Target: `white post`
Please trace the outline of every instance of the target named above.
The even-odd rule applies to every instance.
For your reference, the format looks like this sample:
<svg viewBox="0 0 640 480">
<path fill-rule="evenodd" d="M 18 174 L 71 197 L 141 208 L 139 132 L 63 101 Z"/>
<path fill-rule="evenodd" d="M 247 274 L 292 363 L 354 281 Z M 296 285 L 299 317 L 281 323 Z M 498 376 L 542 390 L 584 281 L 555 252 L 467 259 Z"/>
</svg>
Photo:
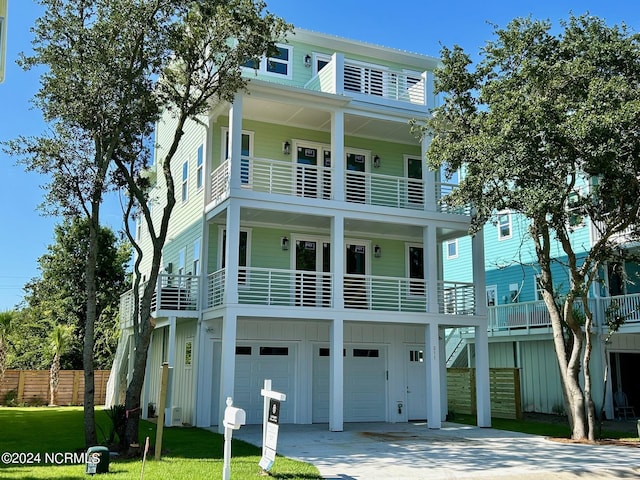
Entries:
<svg viewBox="0 0 640 480">
<path fill-rule="evenodd" d="M 441 381 L 440 358 L 439 325 L 436 323 L 431 323 L 426 326 L 426 345 L 425 359 L 427 363 L 428 384 L 431 388 L 428 391 L 428 413 L 427 422 L 430 429 L 441 429 L 441 395 L 440 395 Z"/>
<path fill-rule="evenodd" d="M 233 429 L 225 424 L 224 435 L 224 445 L 223 468 L 223 480 L 230 480 L 230 463 L 231 455 L 232 433 Z M 227 397 L 226 402 L 227 407 L 232 407 L 233 402 L 231 397 Z"/>
</svg>

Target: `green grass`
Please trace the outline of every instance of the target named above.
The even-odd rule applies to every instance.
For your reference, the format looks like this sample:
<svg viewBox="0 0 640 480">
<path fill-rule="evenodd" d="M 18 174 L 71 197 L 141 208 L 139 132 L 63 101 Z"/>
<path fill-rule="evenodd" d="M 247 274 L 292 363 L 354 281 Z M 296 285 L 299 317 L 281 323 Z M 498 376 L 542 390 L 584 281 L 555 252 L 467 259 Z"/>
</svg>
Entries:
<svg viewBox="0 0 640 480">
<path fill-rule="evenodd" d="M 0 461 L 0 479 L 59 479 L 66 480 L 91 478 L 85 473 L 85 464 L 44 465 L 44 459 L 58 453 L 84 451 L 83 414 L 80 407 L 51 408 L 10 408 L 0 407 L 0 452 L 27 452 L 40 455 L 40 463 L 29 465 L 8 465 Z M 156 480 L 168 480 L 217 479 L 222 478 L 223 457 L 223 439 L 221 435 L 197 428 L 165 428 L 163 438 L 163 453 L 161 461 L 155 461 L 153 447 L 149 451 L 144 469 L 144 478 Z M 232 446 L 231 477 L 246 479 L 262 477 L 258 463 L 260 459 L 260 448 L 235 439 Z M 278 456 L 271 471 L 272 479 L 321 479 L 318 470 L 312 465 Z M 142 460 L 117 460 L 111 459 L 109 474 L 102 476 L 108 480 L 135 479 L 141 478 Z M 104 441 L 110 430 L 110 421 L 105 412 L 96 409 L 96 421 L 99 426 L 98 441 Z M 155 443 L 156 425 L 142 420 L 140 426 L 141 445 L 149 435 L 151 445 Z M 59 459 L 65 458 L 58 454 Z"/>
<path fill-rule="evenodd" d="M 557 438 L 571 438 L 571 431 L 567 421 L 561 422 L 556 421 L 550 422 L 523 419 L 519 420 L 492 418 L 492 428 L 500 430 L 510 431 L 543 436 Z M 620 431 L 608 429 L 603 429 L 600 438 L 615 439 L 619 439 L 638 438 L 633 436 L 627 431 Z M 476 415 L 456 414 L 452 421 L 458 423 L 472 425 L 477 425 Z"/>
</svg>

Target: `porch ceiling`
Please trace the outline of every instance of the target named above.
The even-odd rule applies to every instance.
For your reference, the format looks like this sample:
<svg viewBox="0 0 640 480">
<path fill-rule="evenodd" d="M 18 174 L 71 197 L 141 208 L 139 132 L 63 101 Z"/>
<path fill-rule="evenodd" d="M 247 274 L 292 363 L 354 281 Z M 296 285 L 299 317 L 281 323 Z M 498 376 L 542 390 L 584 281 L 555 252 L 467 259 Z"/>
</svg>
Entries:
<svg viewBox="0 0 640 480">
<path fill-rule="evenodd" d="M 330 112 L 299 103 L 275 102 L 271 99 L 255 97 L 251 95 L 245 97 L 243 108 L 243 117 L 252 120 L 331 133 L 331 119 Z M 345 135 L 397 142 L 398 143 L 415 145 L 420 142 L 412 135 L 407 120 L 395 121 L 352 114 L 345 114 Z"/>
</svg>

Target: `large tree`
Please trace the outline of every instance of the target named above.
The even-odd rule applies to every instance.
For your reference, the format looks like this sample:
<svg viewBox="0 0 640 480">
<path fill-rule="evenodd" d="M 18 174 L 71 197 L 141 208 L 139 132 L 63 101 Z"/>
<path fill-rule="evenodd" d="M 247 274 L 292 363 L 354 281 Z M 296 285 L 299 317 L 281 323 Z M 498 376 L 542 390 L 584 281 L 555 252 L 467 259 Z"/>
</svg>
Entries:
<svg viewBox="0 0 640 480">
<path fill-rule="evenodd" d="M 86 261 L 89 249 L 89 221 L 75 218 L 65 220 L 54 228 L 54 242 L 47 247 L 47 252 L 38 259 L 40 275 L 26 284 L 24 303 L 22 308 L 27 325 L 31 325 L 30 329 L 22 332 L 23 342 L 31 340 L 33 344 L 28 347 L 22 344 L 20 355 L 28 356 L 42 347 L 36 344 L 41 339 L 42 331 L 49 331 L 56 325 L 68 325 L 74 331 L 65 355 L 61 360 L 63 368 L 82 369 L 86 318 Z M 96 369 L 110 368 L 117 341 L 118 324 L 117 311 L 121 292 L 129 285 L 128 271 L 131 249 L 128 243 L 119 239 L 109 227 L 100 227 L 98 234 L 98 247 L 100 252 L 96 267 L 96 314 L 95 329 L 97 342 L 92 353 Z M 49 356 L 40 351 L 42 361 L 49 361 Z M 13 363 L 19 363 L 21 358 L 16 358 Z"/>
<path fill-rule="evenodd" d="M 486 43 L 476 66 L 459 46 L 442 49 L 442 67 L 437 71 L 435 91 L 443 94 L 443 102 L 423 124 L 413 124 L 432 140 L 426 156 L 430 168 L 464 172 L 462 182 L 444 201 L 457 205 L 473 205 L 475 213 L 472 224 L 473 233 L 502 210 L 523 215 L 528 221 L 528 232 L 535 249 L 543 297 L 549 313 L 573 439 L 594 438 L 595 411 L 591 393 L 590 359 L 592 348 L 593 317 L 586 298 L 593 283 L 599 281 L 603 265 L 629 255 L 627 251 L 617 248 L 619 235 L 625 233 L 627 239 L 637 239 L 640 198 L 640 37 L 623 26 L 607 26 L 603 20 L 589 16 L 569 17 L 558 34 L 553 34 L 550 22 L 516 18 L 503 29 L 495 27 L 495 40 Z M 597 233 L 588 251 L 572 242 L 572 231 L 577 217 L 587 218 Z M 552 265 L 560 262 L 568 274 L 568 284 L 558 298 Z M 553 255 L 555 245 L 561 246 L 562 258 Z"/>
<path fill-rule="evenodd" d="M 150 317 L 151 300 L 169 220 L 175 202 L 171 163 L 182 137 L 186 121 L 204 112 L 213 101 L 228 100 L 246 84 L 240 72 L 243 64 L 273 50 L 275 41 L 289 28 L 282 20 L 264 11 L 263 1 L 242 0 L 41 0 L 46 12 L 36 23 L 33 55 L 22 60 L 25 67 L 47 66 L 36 101 L 48 121 L 54 122 L 50 136 L 30 140 L 24 139 L 14 148 L 19 154 L 30 156 L 42 171 L 52 176 L 49 193 L 57 204 L 70 209 L 80 197 L 84 208 L 78 212 L 91 220 L 91 248 L 87 264 L 87 319 L 85 331 L 85 386 L 85 424 L 85 441 L 89 444 L 95 442 L 92 396 L 92 379 L 88 375 L 91 359 L 86 355 L 93 344 L 93 322 L 96 317 L 95 264 L 98 255 L 97 236 L 101 196 L 113 184 L 127 189 L 126 227 L 134 210 L 147 221 L 153 243 L 151 272 L 146 272 L 148 283 L 134 317 L 135 356 L 133 373 L 126 400 L 128 412 L 127 443 L 137 443 L 141 391 L 151 330 Z M 148 201 L 148 186 L 140 172 L 149 165 L 151 156 L 148 146 L 154 125 L 163 111 L 171 111 L 176 118 L 173 144 L 161 155 L 161 168 L 168 186 L 162 221 L 158 226 L 152 223 Z"/>
</svg>

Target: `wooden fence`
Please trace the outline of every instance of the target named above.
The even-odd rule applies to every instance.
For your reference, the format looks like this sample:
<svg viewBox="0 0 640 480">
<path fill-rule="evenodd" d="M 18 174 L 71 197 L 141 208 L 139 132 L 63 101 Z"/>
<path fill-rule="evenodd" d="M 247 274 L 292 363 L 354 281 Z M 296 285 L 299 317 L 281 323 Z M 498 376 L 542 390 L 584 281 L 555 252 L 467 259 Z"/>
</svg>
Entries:
<svg viewBox="0 0 640 480">
<path fill-rule="evenodd" d="M 0 405 L 6 405 L 11 398 L 13 404 L 38 405 L 47 405 L 49 401 L 49 370 L 6 370 L 4 377 L 0 385 Z M 62 370 L 60 376 L 57 397 L 57 405 L 82 405 L 84 400 L 84 372 L 80 370 Z M 101 405 L 105 403 L 107 382 L 110 374 L 110 370 L 95 370 L 94 375 L 95 394 L 94 399 L 95 405 Z"/>
<path fill-rule="evenodd" d="M 514 368 L 491 368 L 489 372 L 491 411 L 491 417 L 511 419 L 521 419 L 522 415 L 519 370 Z M 476 395 L 475 368 L 448 368 L 447 373 L 448 406 L 450 412 L 476 415 Z"/>
</svg>

